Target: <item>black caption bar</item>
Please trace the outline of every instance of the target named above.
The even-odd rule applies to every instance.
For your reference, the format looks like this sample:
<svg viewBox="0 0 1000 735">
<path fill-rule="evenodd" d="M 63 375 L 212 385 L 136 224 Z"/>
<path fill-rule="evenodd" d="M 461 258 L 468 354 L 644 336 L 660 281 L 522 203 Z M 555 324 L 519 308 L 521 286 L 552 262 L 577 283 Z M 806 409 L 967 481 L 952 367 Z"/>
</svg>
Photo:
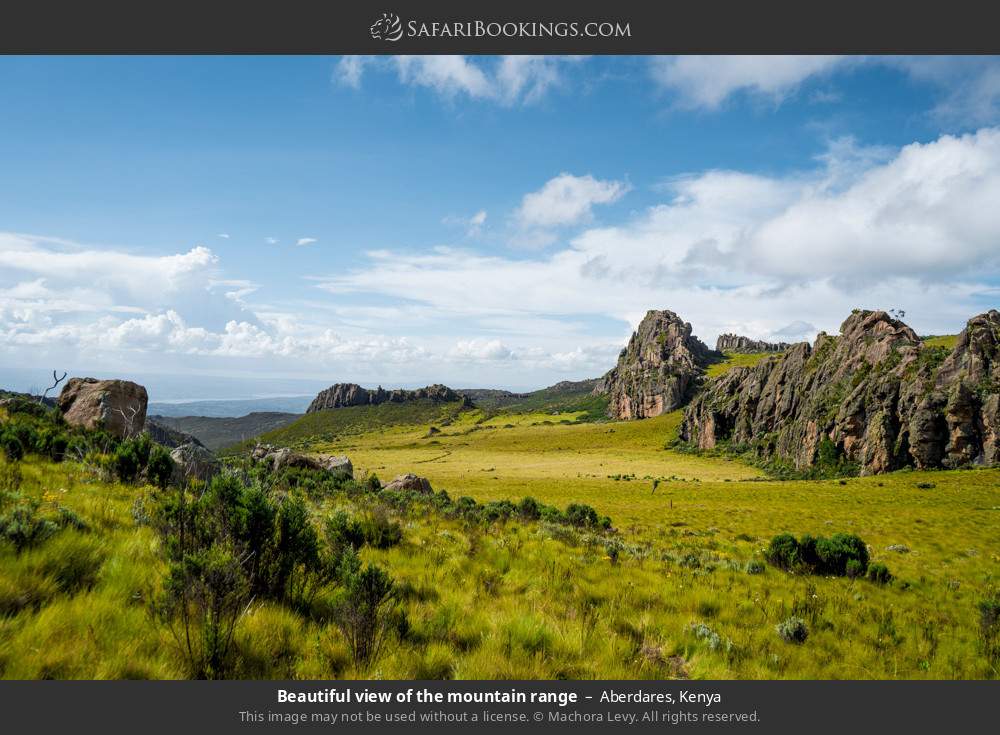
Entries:
<svg viewBox="0 0 1000 735">
<path fill-rule="evenodd" d="M 589 53 L 622 54 L 683 53 L 1000 53 L 997 4 L 957 0 L 944 4 L 901 2 L 897 0 L 821 2 L 778 0 L 660 0 L 568 1 L 507 0 L 495 3 L 460 0 L 382 0 L 352 3 L 341 0 L 238 0 L 164 1 L 94 0 L 87 2 L 32 2 L 16 0 L 0 8 L 0 53 L 236 53 L 310 54 Z"/>
<path fill-rule="evenodd" d="M 668 730 L 780 733 L 908 732 L 969 732 L 995 721 L 996 682 L 689 682 L 685 681 L 615 682 L 122 682 L 11 682 L 0 684 L 4 727 L 7 732 L 55 732 L 81 724 L 107 734 L 143 732 L 147 733 L 210 732 L 214 734 L 316 730 L 360 732 L 427 731 L 497 732 L 562 731 L 653 733 Z"/>
</svg>

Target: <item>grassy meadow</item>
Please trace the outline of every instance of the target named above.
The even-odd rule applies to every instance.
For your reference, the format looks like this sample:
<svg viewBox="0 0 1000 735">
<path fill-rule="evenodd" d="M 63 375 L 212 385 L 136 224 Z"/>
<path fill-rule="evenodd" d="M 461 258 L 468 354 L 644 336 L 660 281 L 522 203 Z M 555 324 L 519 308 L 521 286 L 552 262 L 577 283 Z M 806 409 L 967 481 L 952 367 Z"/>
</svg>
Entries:
<svg viewBox="0 0 1000 735">
<path fill-rule="evenodd" d="M 448 516 L 422 504 L 388 504 L 381 510 L 402 526 L 402 541 L 388 548 L 361 548 L 360 556 L 386 569 L 396 581 L 399 616 L 379 657 L 363 665 L 355 663 L 342 633 L 317 604 L 305 611 L 272 601 L 253 600 L 239 617 L 234 633 L 232 677 L 265 678 L 871 678 L 997 678 L 997 657 L 981 634 L 979 602 L 995 594 L 1000 568 L 1000 470 L 903 472 L 877 477 L 814 481 L 772 480 L 736 460 L 677 452 L 667 448 L 676 432 L 679 413 L 639 422 L 580 422 L 583 411 L 496 414 L 441 406 L 374 423 L 344 414 L 320 433 L 289 426 L 275 437 L 309 451 L 348 454 L 359 477 L 374 473 L 384 481 L 408 471 L 429 478 L 435 489 L 484 501 L 530 497 L 558 508 L 585 502 L 613 520 L 610 534 L 515 517 L 486 525 Z M 0 545 L 0 674 L 7 678 L 177 678 L 190 675 L 175 639 L 149 609 L 166 570 L 160 542 L 149 526 L 137 524 L 136 508 L 155 491 L 152 487 L 108 481 L 83 464 L 30 457 L 0 466 L 0 479 L 20 474 L 19 491 L 53 514 L 67 507 L 83 521 L 27 551 Z M 763 560 L 767 542 L 778 532 L 821 536 L 841 532 L 858 534 L 894 576 L 892 583 L 784 572 Z M 358 519 L 371 512 L 379 497 L 331 493 L 308 500 L 315 524 L 339 509 Z M 775 627 L 793 616 L 804 622 L 809 634 L 803 643 L 783 641 Z M 330 420 L 333 410 L 311 421 Z"/>
</svg>

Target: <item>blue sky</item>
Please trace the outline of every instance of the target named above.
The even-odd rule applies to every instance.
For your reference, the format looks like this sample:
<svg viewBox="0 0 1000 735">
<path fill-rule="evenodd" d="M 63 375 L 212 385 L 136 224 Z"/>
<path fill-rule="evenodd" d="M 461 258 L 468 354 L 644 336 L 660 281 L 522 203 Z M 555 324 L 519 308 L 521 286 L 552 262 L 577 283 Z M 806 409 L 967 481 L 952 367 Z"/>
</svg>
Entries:
<svg viewBox="0 0 1000 735">
<path fill-rule="evenodd" d="M 220 376 L 325 384 L 339 381 L 527 388 L 604 373 L 646 308 L 673 308 L 710 343 L 723 330 L 769 338 L 810 339 L 820 330 L 835 331 L 852 307 L 903 308 L 919 333 L 957 332 L 969 316 L 997 305 L 1000 211 L 1000 61 L 991 58 L 693 57 L 407 57 L 118 57 L 0 57 L 0 368 L 130 375 L 190 375 L 192 387 Z"/>
</svg>

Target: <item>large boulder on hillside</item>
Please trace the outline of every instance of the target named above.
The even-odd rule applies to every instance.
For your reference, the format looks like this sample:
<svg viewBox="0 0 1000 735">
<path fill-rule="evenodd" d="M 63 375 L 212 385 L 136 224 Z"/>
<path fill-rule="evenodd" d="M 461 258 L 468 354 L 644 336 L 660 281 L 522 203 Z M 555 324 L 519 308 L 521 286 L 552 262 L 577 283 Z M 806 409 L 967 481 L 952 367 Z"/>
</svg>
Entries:
<svg viewBox="0 0 1000 735">
<path fill-rule="evenodd" d="M 431 494 L 433 491 L 429 480 L 411 473 L 407 473 L 396 477 L 390 482 L 382 487 L 382 490 L 389 490 L 415 492 L 423 494 Z"/>
<path fill-rule="evenodd" d="M 89 429 L 102 429 L 117 436 L 126 438 L 142 432 L 145 424 L 148 396 L 145 388 L 131 381 L 119 380 L 100 380 L 92 378 L 71 378 L 65 385 L 58 399 L 58 406 L 68 424 Z"/>
<path fill-rule="evenodd" d="M 195 443 L 187 443 L 179 446 L 171 451 L 170 456 L 174 463 L 173 483 L 181 485 L 195 479 L 207 482 L 213 478 L 221 469 L 221 464 L 214 454 L 203 446 Z"/>
<path fill-rule="evenodd" d="M 627 345 L 621 352 L 616 366 L 606 374 L 594 390 L 595 395 L 606 394 L 609 399 L 609 412 L 612 417 L 622 420 L 653 417 L 680 407 L 689 400 L 704 373 L 704 368 L 721 356 L 692 335 L 692 327 L 672 311 L 651 311 L 646 314 Z"/>
</svg>

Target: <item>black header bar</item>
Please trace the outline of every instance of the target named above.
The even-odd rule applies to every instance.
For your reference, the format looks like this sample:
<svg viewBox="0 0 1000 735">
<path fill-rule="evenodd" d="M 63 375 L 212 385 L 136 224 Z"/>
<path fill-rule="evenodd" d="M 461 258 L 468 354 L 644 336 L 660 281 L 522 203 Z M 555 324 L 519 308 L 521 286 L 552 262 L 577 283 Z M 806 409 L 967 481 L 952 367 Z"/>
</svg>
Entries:
<svg viewBox="0 0 1000 735">
<path fill-rule="evenodd" d="M 5 3 L 0 11 L 0 53 L 173 54 L 481 54 L 506 53 L 604 54 L 701 53 L 909 53 L 1000 53 L 1000 5 L 964 0 L 933 4 L 893 0 L 821 2 L 778 0 L 680 0 L 531 1 L 383 0 L 353 3 L 342 0 L 170 0 L 99 0 L 64 2 L 23 0 Z"/>
</svg>

